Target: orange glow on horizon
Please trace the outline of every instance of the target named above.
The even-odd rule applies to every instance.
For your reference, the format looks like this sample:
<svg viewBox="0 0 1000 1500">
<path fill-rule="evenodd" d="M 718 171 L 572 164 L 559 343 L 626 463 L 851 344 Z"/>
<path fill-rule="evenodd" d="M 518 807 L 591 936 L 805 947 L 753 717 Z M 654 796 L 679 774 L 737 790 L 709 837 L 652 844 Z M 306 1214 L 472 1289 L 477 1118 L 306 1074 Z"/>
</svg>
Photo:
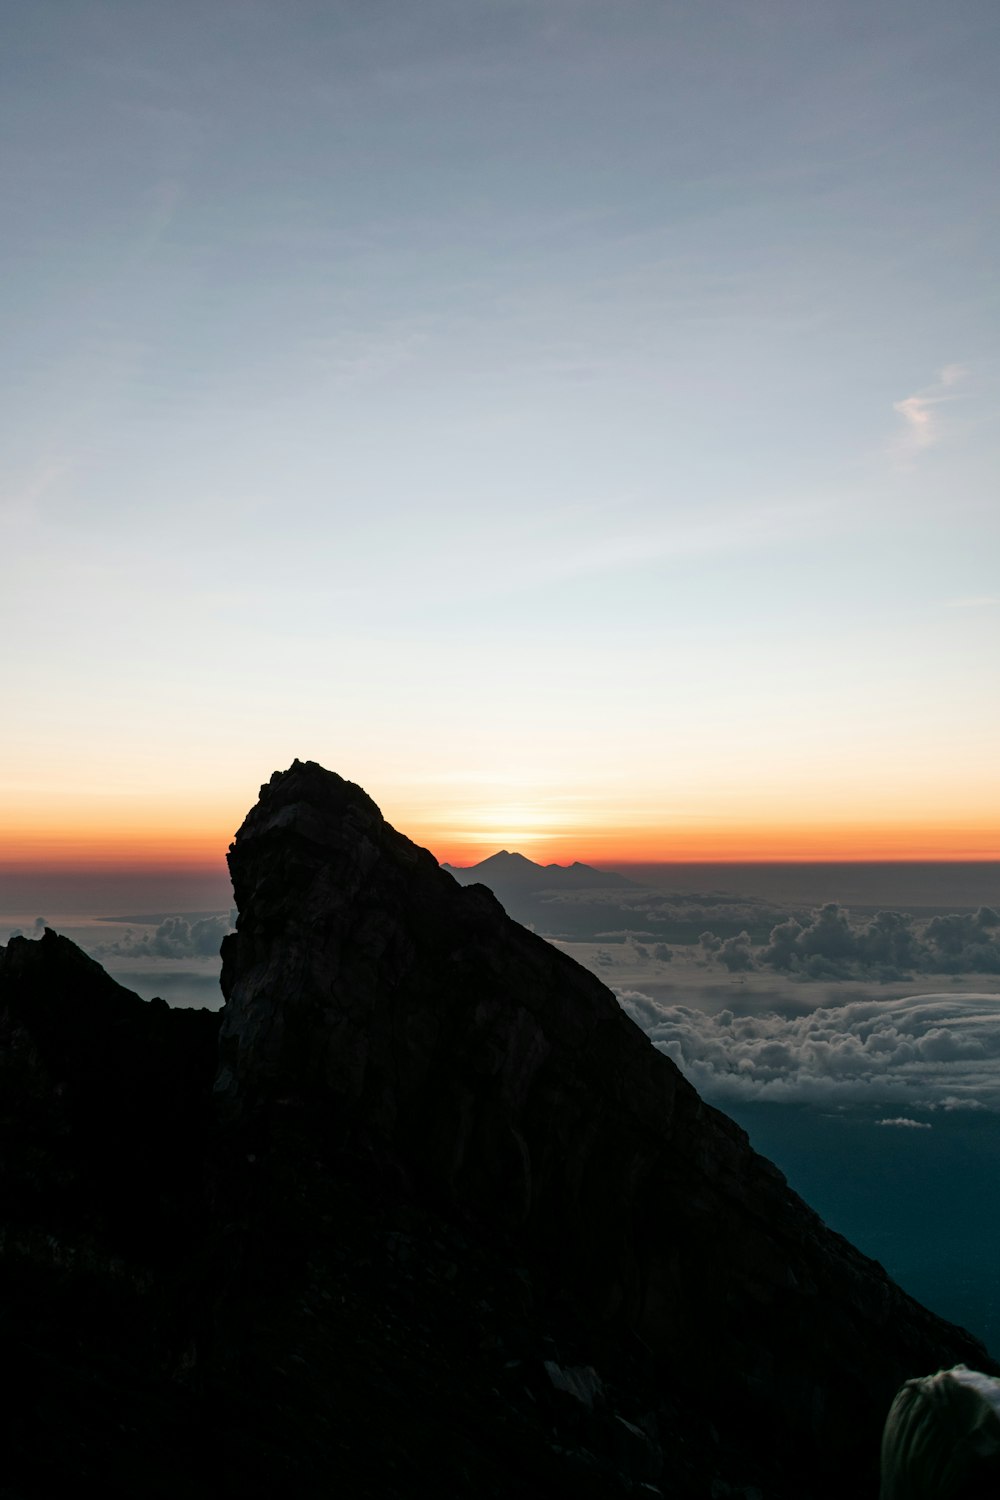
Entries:
<svg viewBox="0 0 1000 1500">
<path fill-rule="evenodd" d="M 538 864 L 568 864 L 576 860 L 596 866 L 661 863 L 849 862 L 908 861 L 990 861 L 1000 859 L 1000 831 L 979 826 L 852 825 L 840 824 L 825 826 L 725 825 L 679 829 L 660 826 L 634 830 L 576 829 L 563 832 L 514 830 L 501 838 L 441 833 L 433 828 L 409 831 L 415 842 L 428 846 L 441 862 L 458 866 L 474 864 L 504 848 L 521 853 Z"/>
<path fill-rule="evenodd" d="M 981 827 L 887 825 L 685 827 L 684 831 L 662 826 L 639 830 L 585 829 L 546 830 L 515 828 L 494 835 L 410 824 L 399 829 L 416 843 L 429 849 L 440 862 L 458 866 L 475 864 L 502 849 L 519 852 L 538 864 L 583 862 L 588 864 L 697 863 L 813 861 L 987 861 L 1000 859 L 1000 833 Z M 18 830 L 0 837 L 0 869 L 60 869 L 212 870 L 223 864 L 237 825 L 201 827 L 168 826 L 150 819 L 148 823 L 111 829 Z"/>
<path fill-rule="evenodd" d="M 193 872 L 214 870 L 222 863 L 237 824 L 224 830 L 217 815 L 195 826 L 190 818 L 180 819 L 144 817 L 102 821 L 97 828 L 91 821 L 59 825 L 54 818 L 42 826 L 0 828 L 0 870 L 54 870 L 80 872 L 114 869 L 150 872 L 185 870 Z"/>
<path fill-rule="evenodd" d="M 640 820 L 633 810 L 613 809 L 595 818 L 584 810 L 524 805 L 487 815 L 482 808 L 420 806 L 417 811 L 399 801 L 383 808 L 389 821 L 416 843 L 430 849 L 441 862 L 470 866 L 506 847 L 540 864 L 582 862 L 598 866 L 658 863 L 949 861 L 988 861 L 1000 858 L 1000 829 L 995 824 L 963 818 L 909 822 L 904 818 L 820 822 L 695 818 L 673 821 L 663 817 Z M 247 810 L 215 803 L 157 808 L 103 801 L 85 810 L 51 802 L 40 817 L 38 807 L 12 810 L 0 827 L 0 870 L 10 874 L 18 870 L 79 872 L 109 870 L 212 872 L 224 867 L 226 851 Z"/>
<path fill-rule="evenodd" d="M 683 787 L 672 796 L 611 783 L 601 794 L 586 785 L 548 783 L 548 796 L 524 786 L 454 784 L 383 801 L 383 811 L 396 826 L 443 861 L 458 866 L 474 864 L 502 849 L 519 852 L 537 863 L 612 865 L 664 863 L 947 861 L 988 861 L 1000 858 L 1000 823 L 995 798 L 970 781 L 948 789 L 948 800 L 900 777 L 894 785 L 827 785 L 820 794 L 805 781 L 750 789 L 722 786 L 713 792 Z"/>
</svg>

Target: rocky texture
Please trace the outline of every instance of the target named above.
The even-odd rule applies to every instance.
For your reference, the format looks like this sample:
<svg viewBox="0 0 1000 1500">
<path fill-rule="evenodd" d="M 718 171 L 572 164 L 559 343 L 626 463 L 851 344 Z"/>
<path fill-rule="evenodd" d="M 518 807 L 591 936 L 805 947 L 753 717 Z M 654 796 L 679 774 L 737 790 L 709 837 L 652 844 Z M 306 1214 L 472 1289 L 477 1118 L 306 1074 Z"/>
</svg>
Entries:
<svg viewBox="0 0 1000 1500">
<path fill-rule="evenodd" d="M 878 1268 L 820 1222 L 732 1121 L 708 1106 L 622 1012 L 608 989 L 556 949 L 512 922 L 485 887 L 460 888 L 427 854 L 387 825 L 364 791 L 315 765 L 296 763 L 265 786 L 229 853 L 240 920 L 224 947 L 225 1011 L 217 1091 L 231 1121 L 268 1140 L 277 1128 L 334 1150 L 366 1154 L 382 1173 L 397 1171 L 402 1188 L 511 1234 L 601 1327 L 633 1330 L 689 1391 L 712 1403 L 724 1385 L 732 1426 L 814 1468 L 818 1454 L 839 1483 L 873 1455 L 878 1426 L 896 1386 L 913 1370 L 960 1359 L 983 1362 L 983 1350 L 906 1297 Z"/>
<path fill-rule="evenodd" d="M 317 1496 L 411 1497 L 419 1486 L 447 1496 L 556 1495 L 627 1497 L 664 1470 L 663 1443 L 669 1445 L 672 1495 L 703 1493 L 705 1473 L 756 1474 L 754 1463 L 714 1431 L 698 1406 L 666 1403 L 659 1373 L 637 1341 L 594 1339 L 584 1310 L 542 1274 L 510 1231 L 463 1221 L 402 1184 L 385 1159 L 322 1146 L 289 1100 L 274 1103 L 269 1119 L 218 1129 L 211 1106 L 219 1015 L 170 1009 L 127 992 L 68 941 L 50 932 L 39 942 L 16 939 L 0 955 L 0 1065 L 2 1069 L 0 1307 L 7 1385 L 1 1495 L 7 1500 L 41 1500 L 69 1490 L 121 1497 Z"/>
<path fill-rule="evenodd" d="M 514 1494 L 786 1500 L 873 1494 L 878 1427 L 900 1380 L 959 1360 L 995 1370 L 979 1345 L 907 1299 L 876 1266 L 826 1229 L 730 1121 L 705 1105 L 592 976 L 512 922 L 484 888 L 464 888 L 386 823 L 364 792 L 317 766 L 297 763 L 266 785 L 230 851 L 240 924 L 224 948 L 224 1012 L 213 1107 L 218 1017 L 139 1001 L 55 933 L 0 949 L 4 1349 L 16 1386 L 0 1494 L 24 1500 L 82 1486 L 115 1496 L 278 1494 L 409 1497 L 418 1491 L 501 1500 Z"/>
</svg>

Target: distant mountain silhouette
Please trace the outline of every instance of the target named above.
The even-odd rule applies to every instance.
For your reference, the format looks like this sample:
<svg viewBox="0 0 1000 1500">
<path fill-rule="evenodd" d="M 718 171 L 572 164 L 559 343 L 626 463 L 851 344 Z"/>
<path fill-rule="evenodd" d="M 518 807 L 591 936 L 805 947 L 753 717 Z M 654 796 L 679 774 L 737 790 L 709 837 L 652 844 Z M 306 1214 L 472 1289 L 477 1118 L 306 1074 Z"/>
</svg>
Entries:
<svg viewBox="0 0 1000 1500">
<path fill-rule="evenodd" d="M 622 895 L 643 889 L 625 877 L 577 862 L 566 866 L 537 864 L 518 852 L 502 850 L 474 865 L 460 868 L 446 863 L 442 867 L 464 886 L 482 884 L 494 894 L 514 920 L 550 937 L 584 940 L 598 930 L 635 923 L 633 913 L 619 910 L 614 892 Z"/>
<path fill-rule="evenodd" d="M 600 870 L 578 861 L 565 866 L 554 863 L 543 866 L 532 861 L 520 853 L 502 850 L 472 866 L 460 867 L 445 863 L 442 867 L 463 885 L 477 883 L 485 885 L 499 895 L 498 887 L 519 891 L 606 889 L 635 887 L 635 883 L 620 874 Z"/>
</svg>

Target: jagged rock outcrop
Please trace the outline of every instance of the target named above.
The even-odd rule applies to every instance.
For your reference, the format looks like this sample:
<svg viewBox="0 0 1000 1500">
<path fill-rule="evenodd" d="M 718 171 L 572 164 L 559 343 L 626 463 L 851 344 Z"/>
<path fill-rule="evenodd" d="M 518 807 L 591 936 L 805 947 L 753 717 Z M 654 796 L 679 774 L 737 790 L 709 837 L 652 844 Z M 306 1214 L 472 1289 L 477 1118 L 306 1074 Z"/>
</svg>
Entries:
<svg viewBox="0 0 1000 1500">
<path fill-rule="evenodd" d="M 240 922 L 224 946 L 222 1018 L 141 1001 L 54 932 L 0 948 L 0 1316 L 12 1397 L 0 1488 L 6 1500 L 30 1500 L 81 1487 L 120 1497 L 295 1495 L 407 1500 L 419 1491 L 488 1500 L 567 1494 L 603 1500 L 656 1494 L 675 1500 L 818 1500 L 874 1494 L 878 1427 L 901 1379 L 961 1360 L 994 1371 L 982 1347 L 911 1301 L 871 1262 L 828 1231 L 728 1118 L 707 1106 L 589 973 L 512 921 L 484 887 L 463 887 L 387 823 L 365 793 L 317 765 L 296 763 L 265 786 L 229 853 Z"/>
<path fill-rule="evenodd" d="M 230 865 L 240 919 L 224 946 L 225 1011 L 217 1092 L 232 1127 L 272 1141 L 276 1134 L 366 1155 L 383 1172 L 396 1169 L 407 1188 L 509 1233 L 568 1287 L 597 1324 L 635 1330 L 673 1376 L 711 1402 L 722 1386 L 732 1421 L 838 1485 L 873 1459 L 879 1423 L 897 1384 L 912 1372 L 955 1361 L 986 1362 L 981 1347 L 907 1298 L 878 1267 L 822 1224 L 732 1121 L 710 1107 L 622 1013 L 610 991 L 559 951 L 512 922 L 485 887 L 460 888 L 429 855 L 390 827 L 364 791 L 314 764 L 298 762 L 270 779 L 230 848 Z"/>
<path fill-rule="evenodd" d="M 211 1085 L 216 1069 L 219 1016 L 200 1010 L 171 1010 L 163 1000 L 145 1001 L 116 982 L 68 939 L 47 928 L 39 941 L 14 936 L 0 952 L 0 1106 L 4 1144 L 0 1159 L 0 1194 L 7 1226 L 29 1234 L 34 1224 L 65 1234 L 68 1244 L 83 1231 L 110 1256 L 154 1237 L 166 1255 L 175 1252 L 177 1237 L 190 1237 L 190 1214 L 202 1212 L 202 1166 L 211 1115 Z"/>
<path fill-rule="evenodd" d="M 201 1493 L 190 1481 L 203 1462 L 198 1409 L 171 1376 L 184 1366 L 193 1331 L 212 1313 L 203 1260 L 210 1226 L 203 1176 L 213 1122 L 211 1089 L 217 1066 L 218 1013 L 170 1009 L 163 1000 L 146 1001 L 120 985 L 70 941 L 48 929 L 37 942 L 16 936 L 0 949 L 0 1323 L 5 1357 L 4 1456 L 0 1493 L 7 1500 L 47 1496 L 81 1488 L 111 1496 Z"/>
</svg>

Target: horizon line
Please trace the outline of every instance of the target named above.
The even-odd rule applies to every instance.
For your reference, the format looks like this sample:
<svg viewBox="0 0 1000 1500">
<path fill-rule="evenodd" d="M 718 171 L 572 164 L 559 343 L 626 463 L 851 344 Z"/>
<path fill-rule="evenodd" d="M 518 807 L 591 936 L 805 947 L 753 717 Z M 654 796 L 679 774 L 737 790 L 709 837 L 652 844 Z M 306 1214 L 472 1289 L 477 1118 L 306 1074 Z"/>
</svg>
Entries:
<svg viewBox="0 0 1000 1500">
<path fill-rule="evenodd" d="M 459 863 L 456 858 L 438 857 L 433 850 L 419 844 L 441 864 L 457 869 L 472 869 L 501 853 L 516 854 L 535 866 L 566 868 L 582 863 L 599 869 L 638 868 L 663 865 L 708 866 L 833 864 L 1000 864 L 1000 852 L 901 853 L 871 855 L 815 852 L 778 855 L 746 854 L 699 856 L 677 854 L 654 857 L 617 857 L 600 854 L 587 857 L 562 855 L 561 859 L 534 858 L 522 850 L 497 848 L 478 858 Z M 209 879 L 229 875 L 224 855 L 212 860 L 111 860 L 42 862 L 30 860 L 0 859 L 0 879 L 35 878 L 105 878 L 112 875 L 128 875 L 138 878 L 188 878 Z"/>
</svg>

